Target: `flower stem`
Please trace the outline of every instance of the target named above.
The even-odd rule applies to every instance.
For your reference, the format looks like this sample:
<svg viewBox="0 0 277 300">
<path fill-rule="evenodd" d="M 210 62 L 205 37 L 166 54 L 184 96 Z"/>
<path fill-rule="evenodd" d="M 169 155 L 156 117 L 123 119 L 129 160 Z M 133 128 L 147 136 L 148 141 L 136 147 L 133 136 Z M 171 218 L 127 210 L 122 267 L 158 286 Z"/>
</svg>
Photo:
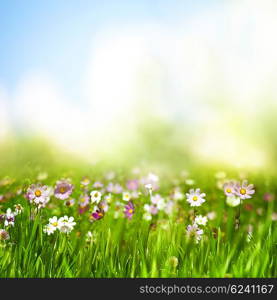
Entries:
<svg viewBox="0 0 277 300">
<path fill-rule="evenodd" d="M 238 230 L 240 226 L 240 222 L 241 208 L 241 198 L 240 200 L 239 207 L 237 217 L 236 215 L 235 224 L 235 229 Z"/>
</svg>

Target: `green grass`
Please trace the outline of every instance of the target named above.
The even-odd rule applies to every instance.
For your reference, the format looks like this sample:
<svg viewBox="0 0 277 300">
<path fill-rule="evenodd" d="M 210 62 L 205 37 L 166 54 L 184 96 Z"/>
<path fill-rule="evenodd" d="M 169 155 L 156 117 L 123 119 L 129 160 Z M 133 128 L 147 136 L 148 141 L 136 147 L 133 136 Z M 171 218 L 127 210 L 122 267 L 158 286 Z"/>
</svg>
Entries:
<svg viewBox="0 0 277 300">
<path fill-rule="evenodd" d="M 207 194 L 206 201 L 197 211 L 203 215 L 211 211 L 216 212 L 216 218 L 209 221 L 204 230 L 203 239 L 197 244 L 186 238 L 186 228 L 191 222 L 192 211 L 185 199 L 179 201 L 173 214 L 169 216 L 162 211 L 150 221 L 142 220 L 143 204 L 149 202 L 149 197 L 143 194 L 140 198 L 134 200 L 135 212 L 133 219 L 129 220 L 123 217 L 114 219 L 114 202 L 121 201 L 121 195 L 114 195 L 109 210 L 101 220 L 91 223 L 88 218 L 89 212 L 79 216 L 77 205 L 68 208 L 62 201 L 52 197 L 47 207 L 31 218 L 34 209 L 22 195 L 15 193 L 18 188 L 25 190 L 31 183 L 36 182 L 36 177 L 39 171 L 46 171 L 50 175 L 43 183 L 53 187 L 57 179 L 70 176 L 75 186 L 72 197 L 78 199 L 81 192 L 80 180 L 83 175 L 88 175 L 93 181 L 100 180 L 107 183 L 103 177 L 108 168 L 100 164 L 92 166 L 74 162 L 67 163 L 50 159 L 50 154 L 40 154 L 42 158 L 40 162 L 29 153 L 28 163 L 26 162 L 27 154 L 17 156 L 2 162 L 0 179 L 7 175 L 15 181 L 0 187 L 0 195 L 7 195 L 6 200 L 1 203 L 1 212 L 19 202 L 24 208 L 24 212 L 16 217 L 15 226 L 9 228 L 10 240 L 0 242 L 0 277 L 203 277 L 277 277 L 276 256 L 276 244 L 277 238 L 276 221 L 271 221 L 275 203 L 263 201 L 263 193 L 268 192 L 276 194 L 277 183 L 275 175 L 265 176 L 261 173 L 249 173 L 249 180 L 255 184 L 256 193 L 252 199 L 247 200 L 244 204 L 251 204 L 252 208 L 248 210 L 241 206 L 241 225 L 238 231 L 233 228 L 237 209 L 226 206 L 224 193 L 217 187 L 213 169 L 205 166 L 190 169 L 192 178 L 196 180 L 195 187 L 199 187 Z M 64 215 L 73 216 L 77 224 L 72 232 L 68 235 L 57 232 L 49 236 L 43 232 L 43 228 L 48 222 L 48 218 L 55 215 L 59 217 Z M 160 180 L 161 186 L 158 193 L 167 198 L 174 186 L 173 179 L 177 180 L 183 194 L 191 188 L 182 181 L 177 167 L 161 174 Z M 117 175 L 115 180 L 123 185 L 131 176 L 128 167 L 118 168 L 112 166 Z M 247 229 L 250 223 L 253 227 L 253 235 L 250 241 L 247 240 Z M 94 242 L 86 242 L 86 234 L 90 230 L 94 235 Z M 238 172 L 227 170 L 228 176 L 238 178 Z"/>
</svg>

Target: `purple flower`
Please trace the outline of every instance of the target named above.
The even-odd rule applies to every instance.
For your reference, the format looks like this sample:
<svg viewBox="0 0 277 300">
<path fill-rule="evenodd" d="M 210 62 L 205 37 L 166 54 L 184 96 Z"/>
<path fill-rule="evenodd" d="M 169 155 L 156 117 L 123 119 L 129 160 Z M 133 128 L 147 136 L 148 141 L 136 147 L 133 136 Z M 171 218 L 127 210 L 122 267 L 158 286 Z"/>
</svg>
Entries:
<svg viewBox="0 0 277 300">
<path fill-rule="evenodd" d="M 139 187 L 139 181 L 134 179 L 135 180 L 128 180 L 126 185 L 128 190 L 130 190 L 134 191 L 138 189 Z"/>
<path fill-rule="evenodd" d="M 247 180 L 244 180 L 241 185 L 239 184 L 238 183 L 235 187 L 235 191 L 236 195 L 240 197 L 242 199 L 248 199 L 252 197 L 251 195 L 253 195 L 255 193 L 254 186 L 253 184 L 248 185 L 248 184 Z"/>
<path fill-rule="evenodd" d="M 102 219 L 104 216 L 104 211 L 102 209 L 98 208 L 91 214 L 90 218 L 93 222 L 94 221 Z"/>
<path fill-rule="evenodd" d="M 132 219 L 134 212 L 134 206 L 132 202 L 130 200 L 126 206 L 125 204 L 125 209 L 124 213 L 125 215 L 129 220 Z"/>
<path fill-rule="evenodd" d="M 63 179 L 59 181 L 58 180 L 55 187 L 54 192 L 55 197 L 61 200 L 65 200 L 65 199 L 69 198 L 69 197 L 72 193 L 74 186 L 68 181 L 70 180 Z"/>
</svg>

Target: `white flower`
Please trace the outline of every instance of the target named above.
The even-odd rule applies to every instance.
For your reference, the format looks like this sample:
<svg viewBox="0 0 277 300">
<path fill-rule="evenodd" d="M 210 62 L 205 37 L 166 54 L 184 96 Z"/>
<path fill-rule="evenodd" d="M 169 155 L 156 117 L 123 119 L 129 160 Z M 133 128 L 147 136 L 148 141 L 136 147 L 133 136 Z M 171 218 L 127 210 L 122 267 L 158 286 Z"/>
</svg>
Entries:
<svg viewBox="0 0 277 300">
<path fill-rule="evenodd" d="M 191 238 L 195 239 L 196 244 L 197 243 L 201 240 L 203 232 L 203 230 L 198 227 L 197 224 L 192 224 L 194 225 L 188 225 L 187 228 L 187 235 L 190 239 Z"/>
<path fill-rule="evenodd" d="M 150 211 L 150 205 L 149 204 L 145 204 L 144 206 L 144 210 L 149 213 Z"/>
<path fill-rule="evenodd" d="M 233 196 L 235 193 L 235 188 L 237 184 L 235 181 L 231 180 L 232 181 L 228 181 L 223 184 L 223 188 L 225 195 L 229 197 L 229 196 Z"/>
<path fill-rule="evenodd" d="M 59 223 L 59 221 L 57 217 L 55 216 L 51 218 L 49 218 L 49 226 L 50 224 L 53 228 L 55 232 L 56 229 L 58 229 Z"/>
<path fill-rule="evenodd" d="M 90 193 L 91 198 L 91 202 L 94 203 L 99 203 L 101 200 L 101 196 L 102 196 L 101 192 L 95 190 Z"/>
<path fill-rule="evenodd" d="M 112 196 L 110 192 L 109 194 L 104 197 L 104 198 L 107 203 L 111 203 L 112 199 Z"/>
<path fill-rule="evenodd" d="M 22 213 L 24 209 L 21 204 L 15 204 L 14 207 L 15 209 L 14 214 L 15 216 L 21 214 Z"/>
<path fill-rule="evenodd" d="M 46 206 L 50 199 L 50 189 L 48 186 L 40 184 L 32 184 L 27 190 L 26 198 L 31 202 L 29 203 L 34 203 L 38 208 L 42 208 Z"/>
<path fill-rule="evenodd" d="M 181 191 L 175 190 L 172 196 L 173 199 L 177 201 L 182 200 L 184 197 L 183 193 L 179 192 Z"/>
<path fill-rule="evenodd" d="M 6 226 L 6 227 L 10 225 L 13 226 L 14 226 L 15 215 L 14 214 L 9 207 L 6 212 L 5 217 L 4 226 Z"/>
<path fill-rule="evenodd" d="M 195 222 L 197 225 L 201 225 L 205 226 L 206 225 L 208 220 L 206 216 L 203 217 L 202 215 L 199 215 L 195 217 Z"/>
<path fill-rule="evenodd" d="M 129 202 L 131 198 L 131 194 L 128 192 L 123 192 L 122 197 L 123 200 L 128 202 L 128 200 Z"/>
<path fill-rule="evenodd" d="M 148 184 L 146 184 L 145 187 L 148 191 L 149 189 L 149 192 L 151 192 L 153 188 L 152 184 L 150 183 Z"/>
<path fill-rule="evenodd" d="M 146 204 L 144 206 L 144 211 L 145 209 L 146 213 L 153 215 L 156 215 L 158 213 L 158 209 L 156 205 L 152 205 Z"/>
<path fill-rule="evenodd" d="M 157 194 L 151 197 L 151 202 L 156 205 L 159 203 L 157 202 L 160 202 L 162 198 L 160 194 Z"/>
<path fill-rule="evenodd" d="M 248 199 L 252 198 L 252 196 L 255 192 L 254 185 L 252 184 L 248 184 L 247 180 L 244 180 L 241 185 L 239 184 L 238 183 L 235 187 L 235 194 L 241 198 L 242 199 Z"/>
<path fill-rule="evenodd" d="M 201 206 L 205 201 L 204 197 L 207 195 L 205 193 L 201 193 L 199 188 L 195 190 L 190 188 L 189 193 L 186 193 L 187 198 L 187 202 L 189 202 L 192 207 L 197 206 Z"/>
<path fill-rule="evenodd" d="M 153 182 L 158 182 L 159 181 L 159 177 L 156 175 L 152 173 L 149 173 L 147 177 L 148 181 Z"/>
<path fill-rule="evenodd" d="M 70 233 L 73 229 L 76 224 L 76 222 L 74 222 L 74 217 L 71 217 L 65 216 L 60 218 L 59 217 L 58 224 L 58 228 L 61 232 L 66 233 Z"/>
<path fill-rule="evenodd" d="M 166 204 L 164 198 L 160 198 L 158 202 L 157 203 L 157 207 L 159 210 L 163 210 L 166 206 Z"/>
<path fill-rule="evenodd" d="M 54 233 L 56 229 L 55 227 L 50 224 L 48 224 L 44 226 L 43 231 L 49 235 Z"/>
<path fill-rule="evenodd" d="M 172 201 L 168 201 L 166 204 L 166 206 L 164 210 L 166 214 L 170 215 L 171 214 L 172 214 L 174 206 L 174 202 Z"/>
<path fill-rule="evenodd" d="M 241 200 L 239 199 L 241 198 L 234 195 L 230 196 L 229 195 L 226 199 L 227 206 L 228 205 L 232 207 L 235 207 L 239 205 Z"/>
</svg>

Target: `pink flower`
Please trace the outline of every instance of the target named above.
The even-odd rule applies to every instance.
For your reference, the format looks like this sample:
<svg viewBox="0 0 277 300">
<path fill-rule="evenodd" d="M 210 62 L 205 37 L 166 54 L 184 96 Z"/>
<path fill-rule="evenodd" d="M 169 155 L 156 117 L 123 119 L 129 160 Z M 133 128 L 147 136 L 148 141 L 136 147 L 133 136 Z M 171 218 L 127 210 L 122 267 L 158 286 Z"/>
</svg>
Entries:
<svg viewBox="0 0 277 300">
<path fill-rule="evenodd" d="M 40 184 L 32 184 L 27 190 L 27 192 L 25 196 L 30 202 L 38 206 L 38 208 L 45 207 L 46 203 L 48 203 L 50 199 L 50 189 L 48 186 Z"/>
<path fill-rule="evenodd" d="M 265 193 L 263 197 L 264 201 L 268 202 L 272 202 L 275 198 L 274 194 L 269 193 Z"/>
<path fill-rule="evenodd" d="M 128 180 L 126 185 L 128 190 L 130 190 L 134 191 L 138 189 L 139 187 L 139 181 L 134 179 L 135 180 Z"/>
<path fill-rule="evenodd" d="M 187 228 L 187 235 L 190 239 L 191 238 L 195 239 L 196 243 L 197 243 L 201 240 L 203 232 L 203 230 L 199 228 L 197 224 L 192 224 L 194 225 L 188 225 Z"/>
<path fill-rule="evenodd" d="M 230 182 L 226 182 L 223 186 L 223 189 L 226 196 L 233 196 L 235 193 L 236 182 L 234 181 L 228 181 Z"/>
<path fill-rule="evenodd" d="M 72 193 L 74 186 L 68 181 L 70 180 L 63 179 L 59 181 L 58 180 L 55 187 L 54 192 L 55 197 L 61 200 L 65 200 L 65 199 L 69 198 L 69 197 Z"/>
<path fill-rule="evenodd" d="M 107 192 L 111 193 L 118 194 L 122 193 L 123 189 L 121 185 L 117 183 L 115 184 L 114 184 L 110 182 L 106 188 Z"/>
<path fill-rule="evenodd" d="M 242 199 L 247 199 L 251 198 L 254 193 L 255 193 L 254 186 L 253 184 L 248 185 L 248 183 L 245 179 L 240 186 L 240 184 L 237 184 L 235 187 L 235 191 L 236 195 Z"/>
</svg>

